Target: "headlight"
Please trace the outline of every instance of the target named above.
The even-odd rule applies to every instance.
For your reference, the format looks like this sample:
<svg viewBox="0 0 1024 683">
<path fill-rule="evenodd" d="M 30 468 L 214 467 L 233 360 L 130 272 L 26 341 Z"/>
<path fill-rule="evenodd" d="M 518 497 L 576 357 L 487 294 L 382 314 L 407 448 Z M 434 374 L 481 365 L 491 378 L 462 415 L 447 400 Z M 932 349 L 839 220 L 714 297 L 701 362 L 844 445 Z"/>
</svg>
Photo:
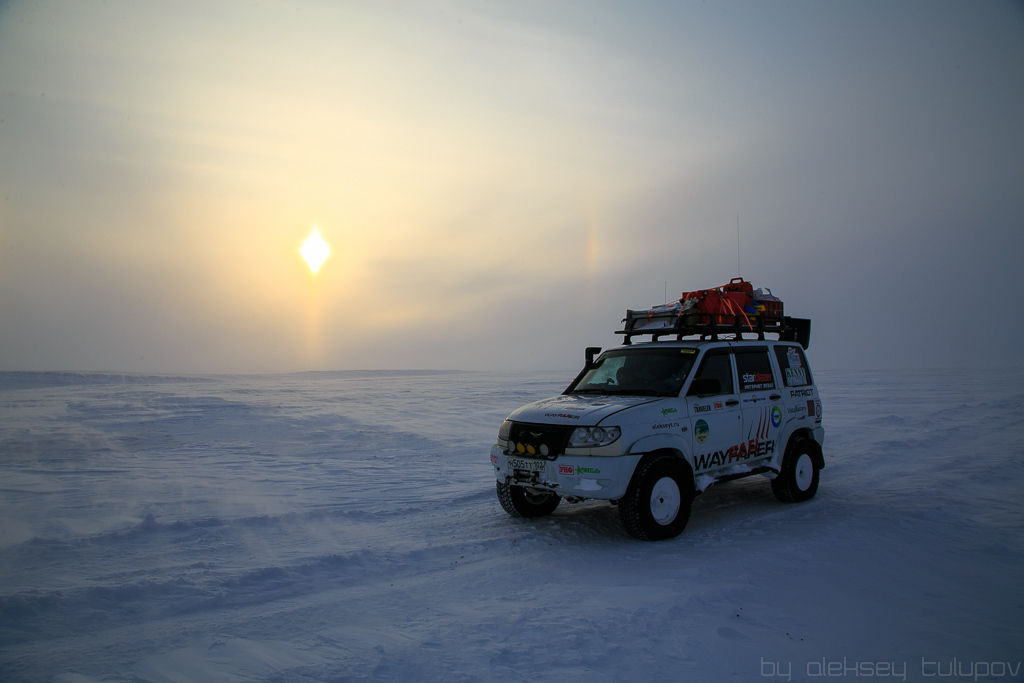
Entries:
<svg viewBox="0 0 1024 683">
<path fill-rule="evenodd" d="M 573 448 L 606 446 L 616 441 L 621 436 L 621 431 L 619 427 L 579 427 L 573 433 L 569 441 L 568 446 Z"/>
<path fill-rule="evenodd" d="M 510 436 L 510 432 L 513 424 L 513 422 L 509 420 L 505 420 L 499 428 L 498 437 L 497 437 L 499 441 L 508 441 Z"/>
</svg>

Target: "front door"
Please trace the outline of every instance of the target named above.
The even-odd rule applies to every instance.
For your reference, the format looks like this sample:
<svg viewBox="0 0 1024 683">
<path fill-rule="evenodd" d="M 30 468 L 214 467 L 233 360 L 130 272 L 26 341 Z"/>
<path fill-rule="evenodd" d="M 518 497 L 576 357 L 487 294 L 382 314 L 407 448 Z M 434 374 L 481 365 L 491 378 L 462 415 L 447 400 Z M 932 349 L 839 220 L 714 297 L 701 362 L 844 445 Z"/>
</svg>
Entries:
<svg viewBox="0 0 1024 683">
<path fill-rule="evenodd" d="M 729 449 L 739 443 L 741 437 L 742 417 L 740 402 L 736 388 L 732 358 L 728 348 L 708 350 L 705 354 L 691 384 L 691 388 L 686 398 L 690 417 L 695 475 L 708 474 L 713 475 L 729 464 Z"/>
</svg>

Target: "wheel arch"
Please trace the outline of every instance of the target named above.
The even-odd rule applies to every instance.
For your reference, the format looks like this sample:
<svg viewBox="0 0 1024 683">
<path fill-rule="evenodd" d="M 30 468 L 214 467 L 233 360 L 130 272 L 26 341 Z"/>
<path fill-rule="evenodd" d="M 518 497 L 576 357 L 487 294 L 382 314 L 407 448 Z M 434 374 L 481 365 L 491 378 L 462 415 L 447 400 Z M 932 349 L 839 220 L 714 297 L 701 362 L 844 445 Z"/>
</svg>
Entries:
<svg viewBox="0 0 1024 683">
<path fill-rule="evenodd" d="M 632 444 L 628 450 L 629 454 L 649 454 L 658 451 L 668 452 L 685 460 L 692 467 L 687 454 L 687 441 L 681 437 L 671 434 L 663 433 L 661 434 L 654 434 L 640 438 Z"/>
<path fill-rule="evenodd" d="M 794 431 L 790 436 L 787 442 L 785 451 L 788 452 L 797 442 L 805 440 L 810 442 L 811 446 L 811 456 L 814 460 L 816 466 L 819 470 L 824 468 L 825 464 L 822 449 L 814 437 L 813 430 L 806 428 L 801 428 Z"/>
<path fill-rule="evenodd" d="M 685 466 L 690 475 L 690 479 L 694 481 L 694 491 L 696 491 L 696 484 L 693 466 L 684 452 L 678 448 L 666 447 L 662 447 L 649 451 L 643 455 L 634 468 L 634 475 L 640 468 L 641 463 L 654 459 L 663 455 L 667 455 L 677 459 Z"/>
</svg>

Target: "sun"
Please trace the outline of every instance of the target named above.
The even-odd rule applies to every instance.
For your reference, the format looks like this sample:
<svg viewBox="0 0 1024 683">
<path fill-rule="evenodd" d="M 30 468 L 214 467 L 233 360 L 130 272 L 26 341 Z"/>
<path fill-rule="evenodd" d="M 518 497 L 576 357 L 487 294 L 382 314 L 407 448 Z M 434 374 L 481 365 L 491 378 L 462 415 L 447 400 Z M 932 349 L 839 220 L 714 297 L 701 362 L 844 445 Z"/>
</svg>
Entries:
<svg viewBox="0 0 1024 683">
<path fill-rule="evenodd" d="M 329 245 L 323 239 L 320 235 L 317 227 L 314 226 L 312 234 L 305 240 L 300 249 L 300 254 L 309 266 L 313 274 L 315 275 L 325 260 L 330 256 L 331 252 Z"/>
</svg>

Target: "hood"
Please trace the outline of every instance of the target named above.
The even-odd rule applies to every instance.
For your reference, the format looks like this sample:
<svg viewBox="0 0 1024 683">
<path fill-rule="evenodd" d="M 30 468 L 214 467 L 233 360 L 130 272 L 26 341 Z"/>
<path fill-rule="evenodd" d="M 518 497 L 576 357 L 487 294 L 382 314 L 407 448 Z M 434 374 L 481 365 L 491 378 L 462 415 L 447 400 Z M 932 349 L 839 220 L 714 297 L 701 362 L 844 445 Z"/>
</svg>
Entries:
<svg viewBox="0 0 1024 683">
<path fill-rule="evenodd" d="M 508 419 L 519 422 L 550 424 L 572 424 L 590 426 L 596 425 L 602 420 L 624 409 L 660 400 L 658 397 L 638 396 L 563 395 L 532 402 L 521 407 L 509 415 Z"/>
</svg>

